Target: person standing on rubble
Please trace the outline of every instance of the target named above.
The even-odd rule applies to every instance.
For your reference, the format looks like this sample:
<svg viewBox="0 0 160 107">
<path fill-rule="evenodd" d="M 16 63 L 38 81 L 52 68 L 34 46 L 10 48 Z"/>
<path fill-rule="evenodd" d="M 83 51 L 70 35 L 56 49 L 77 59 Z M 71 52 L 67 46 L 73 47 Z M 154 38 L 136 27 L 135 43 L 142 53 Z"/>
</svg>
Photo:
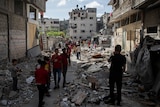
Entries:
<svg viewBox="0 0 160 107">
<path fill-rule="evenodd" d="M 12 85 L 13 91 L 17 91 L 18 90 L 17 86 L 18 80 L 17 76 L 17 72 L 21 71 L 17 66 L 17 61 L 18 63 L 17 59 L 12 59 L 12 65 L 9 69 L 9 70 L 11 73 L 12 78 L 13 80 L 13 84 Z"/>
<path fill-rule="evenodd" d="M 59 88 L 59 84 L 61 79 L 61 71 L 63 66 L 62 65 L 62 59 L 60 55 L 59 56 L 59 51 L 56 47 L 55 52 L 52 56 L 51 60 L 53 64 L 53 72 L 55 85 L 54 89 Z M 57 81 L 57 73 L 58 75 L 58 84 Z"/>
<path fill-rule="evenodd" d="M 45 102 L 43 100 L 46 89 L 46 85 L 48 80 L 48 73 L 45 69 L 45 62 L 43 61 L 38 62 L 40 63 L 40 68 L 37 69 L 36 67 L 35 75 L 35 79 L 36 83 L 39 93 L 39 102 L 38 107 L 42 107 L 43 106 Z"/>
<path fill-rule="evenodd" d="M 114 89 L 114 85 L 116 82 L 117 92 L 117 105 L 120 105 L 121 100 L 121 96 L 122 82 L 122 77 L 123 73 L 125 70 L 126 64 L 126 60 L 125 56 L 121 55 L 121 47 L 120 45 L 116 45 L 115 48 L 115 50 L 114 55 L 109 58 L 108 62 L 111 62 L 110 73 L 109 77 L 110 91 L 110 97 L 111 99 L 107 102 L 106 103 L 114 104 L 115 102 Z"/>
<path fill-rule="evenodd" d="M 69 63 L 67 64 L 71 65 L 71 57 L 70 59 L 71 53 L 71 46 L 68 44 L 66 44 L 66 48 L 68 57 L 68 61 Z M 62 51 L 63 51 L 63 50 L 62 49 Z"/>
<path fill-rule="evenodd" d="M 80 60 L 81 60 L 81 49 L 80 45 L 77 45 L 76 47 L 76 51 L 77 59 Z"/>
<path fill-rule="evenodd" d="M 63 87 L 65 87 L 66 81 L 66 75 L 68 67 L 69 57 L 67 53 L 65 48 L 61 50 L 64 52 L 61 54 L 63 68 L 62 70 L 63 78 Z"/>
</svg>

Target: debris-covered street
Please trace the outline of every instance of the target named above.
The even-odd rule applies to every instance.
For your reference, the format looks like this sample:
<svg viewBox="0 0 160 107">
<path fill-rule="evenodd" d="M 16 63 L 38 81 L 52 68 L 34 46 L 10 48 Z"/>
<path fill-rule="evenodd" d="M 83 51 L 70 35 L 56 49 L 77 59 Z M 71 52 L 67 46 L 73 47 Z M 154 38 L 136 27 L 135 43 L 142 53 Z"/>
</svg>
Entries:
<svg viewBox="0 0 160 107">
<path fill-rule="evenodd" d="M 0 0 L 0 107 L 114 107 L 118 106 L 127 107 L 160 107 L 160 0 Z"/>
<path fill-rule="evenodd" d="M 109 78 L 108 80 L 109 73 L 109 69 L 110 63 L 108 63 L 108 59 L 112 51 L 111 49 L 102 50 L 100 46 L 95 49 L 90 50 L 90 49 L 84 46 L 82 49 L 81 60 L 77 60 L 74 52 L 71 57 L 72 62 L 68 69 L 67 76 L 67 85 L 63 88 L 61 83 L 60 89 L 53 90 L 54 84 L 53 74 L 51 77 L 51 87 L 50 92 L 51 96 L 49 97 L 46 96 L 44 99 L 45 103 L 44 107 L 94 107 L 114 107 L 114 105 L 105 104 L 105 101 L 110 98 L 108 97 L 109 93 Z M 40 56 L 33 58 L 21 60 L 18 65 L 23 71 L 19 73 L 18 80 L 18 84 L 19 92 L 12 91 L 11 85 L 12 87 L 12 80 L 9 72 L 6 67 L 1 66 L 1 80 L 1 100 L 0 102 L 1 106 L 14 107 L 36 107 L 38 103 L 38 92 L 37 88 L 35 84 L 34 77 L 35 66 L 38 58 L 42 58 L 42 55 L 46 55 L 47 53 L 42 52 Z M 122 98 L 122 104 L 121 102 L 122 107 L 147 107 L 154 106 L 159 107 L 159 102 L 157 97 L 152 95 L 149 91 L 145 91 L 140 84 L 139 81 L 135 81 L 135 80 L 131 74 L 128 66 L 127 71 L 123 75 Z M 6 65 L 9 67 L 11 64 Z M 61 82 L 64 79 L 62 78 Z"/>
</svg>

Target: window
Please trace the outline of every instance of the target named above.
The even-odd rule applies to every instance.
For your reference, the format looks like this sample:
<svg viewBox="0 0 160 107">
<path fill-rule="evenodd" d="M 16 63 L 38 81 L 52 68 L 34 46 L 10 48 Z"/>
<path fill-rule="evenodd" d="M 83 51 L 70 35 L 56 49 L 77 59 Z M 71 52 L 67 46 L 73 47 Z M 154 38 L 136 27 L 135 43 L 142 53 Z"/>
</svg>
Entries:
<svg viewBox="0 0 160 107">
<path fill-rule="evenodd" d="M 157 33 L 157 26 L 153 26 L 155 27 L 148 27 L 147 29 L 147 33 Z"/>
<path fill-rule="evenodd" d="M 93 26 L 93 24 L 90 24 L 90 26 Z"/>
<path fill-rule="evenodd" d="M 23 1 L 19 0 L 14 0 L 14 8 L 15 14 L 17 14 L 23 16 Z"/>
<path fill-rule="evenodd" d="M 31 6 L 30 7 L 30 14 L 29 12 L 30 17 L 29 15 L 30 19 L 36 20 L 37 19 L 36 16 L 36 9 Z"/>
<path fill-rule="evenodd" d="M 86 24 L 82 24 L 80 25 L 84 27 L 85 25 Z"/>
<path fill-rule="evenodd" d="M 93 17 L 88 18 L 91 19 L 93 19 Z"/>
<path fill-rule="evenodd" d="M 85 33 L 85 30 L 81 30 L 81 33 Z"/>
<path fill-rule="evenodd" d="M 74 20 L 76 20 L 76 17 L 74 17 Z"/>
<path fill-rule="evenodd" d="M 81 17 L 81 20 L 85 19 L 85 17 Z"/>
<path fill-rule="evenodd" d="M 77 33 L 77 30 L 73 30 L 74 33 Z"/>
<path fill-rule="evenodd" d="M 54 24 L 59 24 L 59 21 L 54 21 Z"/>
</svg>

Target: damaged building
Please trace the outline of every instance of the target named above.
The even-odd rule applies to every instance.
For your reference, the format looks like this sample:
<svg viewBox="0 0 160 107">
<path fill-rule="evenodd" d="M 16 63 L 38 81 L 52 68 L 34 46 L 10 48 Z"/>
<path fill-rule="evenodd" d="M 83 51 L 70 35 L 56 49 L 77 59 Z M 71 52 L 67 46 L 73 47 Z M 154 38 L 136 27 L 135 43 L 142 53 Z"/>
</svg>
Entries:
<svg viewBox="0 0 160 107">
<path fill-rule="evenodd" d="M 160 88 L 159 83 L 158 77 L 159 79 L 159 67 L 158 67 L 160 63 L 159 54 L 159 48 L 160 48 L 159 44 L 160 32 L 159 33 L 160 26 L 159 22 L 160 6 L 160 1 L 158 0 L 110 0 L 109 5 L 112 5 L 113 11 L 112 15 L 111 13 L 110 23 L 113 23 L 115 32 L 114 31 L 115 44 L 121 44 L 126 53 L 128 52 L 131 53 L 131 58 L 133 66 L 133 72 L 136 77 L 142 83 L 144 90 L 148 90 L 152 91 L 157 94 L 158 96 Z"/>
<path fill-rule="evenodd" d="M 37 31 L 36 31 L 38 23 L 38 15 L 40 11 L 44 12 L 45 10 L 45 6 L 46 0 L 5 0 L 1 0 L 0 3 L 1 4 L 0 9 L 0 42 L 1 40 L 0 47 L 0 52 L 1 50 L 0 56 L 0 60 L 5 60 L 9 61 L 10 59 L 17 58 L 21 58 L 26 56 L 27 50 L 37 45 L 36 37 L 37 35 Z"/>
</svg>

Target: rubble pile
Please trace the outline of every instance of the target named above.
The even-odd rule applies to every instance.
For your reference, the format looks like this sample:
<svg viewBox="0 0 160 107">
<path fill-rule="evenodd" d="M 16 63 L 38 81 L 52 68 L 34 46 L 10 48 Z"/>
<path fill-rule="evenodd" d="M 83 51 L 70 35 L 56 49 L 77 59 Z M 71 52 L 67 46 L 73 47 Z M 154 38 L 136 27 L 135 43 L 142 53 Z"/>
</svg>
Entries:
<svg viewBox="0 0 160 107">
<path fill-rule="evenodd" d="M 10 107 L 21 107 L 22 104 L 27 103 L 33 98 L 34 93 L 36 90 L 35 84 L 33 83 L 34 77 L 35 64 L 37 63 L 36 58 L 28 59 L 24 58 L 24 59 L 20 61 L 20 62 L 17 66 L 23 71 L 18 74 L 18 87 L 19 91 L 12 91 L 12 79 L 10 71 L 9 72 L 8 67 L 10 67 L 11 63 L 1 65 L 0 74 L 0 105 Z M 30 78 L 32 77 L 31 81 L 29 82 L 25 81 Z"/>
<path fill-rule="evenodd" d="M 109 78 L 108 80 L 109 74 L 109 69 L 108 69 L 110 65 L 107 60 L 108 59 L 108 55 L 104 55 L 107 57 L 103 57 L 103 59 L 100 58 L 102 57 L 92 57 L 96 52 L 91 51 L 89 55 L 87 55 L 83 53 L 83 57 L 84 57 L 88 56 L 87 61 L 83 59 L 81 63 L 79 63 L 79 65 L 78 70 L 75 71 L 77 75 L 76 76 L 77 78 L 72 82 L 68 84 L 66 88 L 64 88 L 64 89 L 59 96 L 59 98 L 60 104 L 59 102 L 60 107 L 74 107 L 78 106 L 80 107 L 88 105 L 87 106 L 87 107 L 98 106 L 103 107 L 105 104 L 105 100 L 109 98 Z M 128 72 L 125 72 L 124 75 L 123 79 L 122 96 L 123 98 L 121 99 L 130 99 L 144 105 L 145 107 L 150 106 L 156 106 L 157 104 L 157 102 L 151 98 L 150 93 L 150 92 L 145 91 L 138 81 L 135 81 L 135 80 L 132 75 Z M 124 101 L 121 102 L 126 103 L 125 106 L 128 103 Z"/>
</svg>

